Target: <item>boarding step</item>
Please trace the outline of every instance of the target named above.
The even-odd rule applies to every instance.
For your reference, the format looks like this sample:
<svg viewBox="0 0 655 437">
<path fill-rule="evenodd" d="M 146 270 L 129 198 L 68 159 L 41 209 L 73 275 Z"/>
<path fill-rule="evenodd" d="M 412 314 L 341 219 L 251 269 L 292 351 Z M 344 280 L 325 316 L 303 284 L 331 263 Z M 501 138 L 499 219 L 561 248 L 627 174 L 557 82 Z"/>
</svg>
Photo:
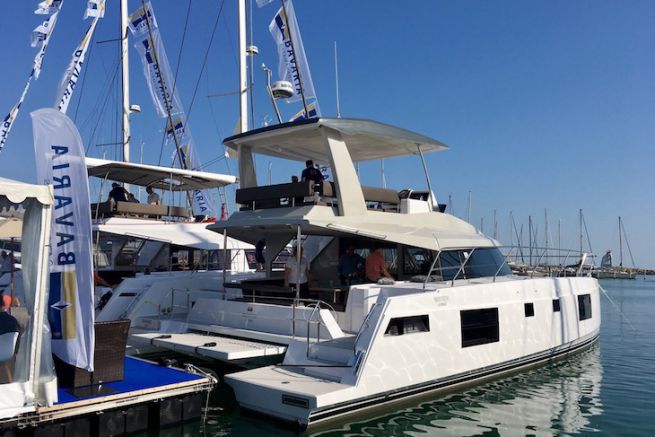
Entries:
<svg viewBox="0 0 655 437">
<path fill-rule="evenodd" d="M 263 357 L 281 355 L 285 353 L 287 347 L 283 345 L 210 335 L 206 335 L 194 333 L 169 334 L 165 333 L 141 333 L 130 336 L 140 340 L 147 340 L 154 346 L 178 352 L 227 362 L 231 361 Z"/>
<path fill-rule="evenodd" d="M 340 383 L 345 375 L 352 372 L 352 367 L 347 365 L 342 365 L 320 360 L 309 360 L 302 368 L 302 372 L 304 375 L 336 382 Z"/>
<path fill-rule="evenodd" d="M 323 341 L 309 345 L 308 355 L 310 359 L 314 359 L 320 361 L 325 361 L 332 364 L 347 365 L 351 365 L 354 361 L 354 344 L 355 336 L 350 336 L 327 341 Z"/>
</svg>

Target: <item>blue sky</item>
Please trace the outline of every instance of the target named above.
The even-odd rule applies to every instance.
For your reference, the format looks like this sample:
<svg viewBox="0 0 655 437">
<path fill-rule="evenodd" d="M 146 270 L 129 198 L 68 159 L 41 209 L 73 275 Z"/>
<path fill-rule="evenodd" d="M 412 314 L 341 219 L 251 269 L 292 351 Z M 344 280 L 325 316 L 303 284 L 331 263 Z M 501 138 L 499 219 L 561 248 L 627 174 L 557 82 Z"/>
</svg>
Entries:
<svg viewBox="0 0 655 437">
<path fill-rule="evenodd" d="M 509 244 L 509 210 L 526 228 L 530 214 L 536 223 L 540 244 L 544 241 L 544 210 L 548 211 L 551 246 L 557 239 L 557 223 L 561 221 L 562 247 L 578 247 L 578 209 L 583 209 L 594 252 L 601 254 L 610 247 L 618 255 L 617 216 L 622 215 L 635 261 L 640 266 L 655 267 L 653 168 L 655 128 L 655 59 L 653 55 L 655 4 L 651 1 L 398 1 L 295 0 L 295 7 L 323 115 L 332 116 L 336 113 L 333 43 L 338 45 L 341 114 L 345 117 L 368 118 L 404 127 L 446 142 L 451 150 L 427 155 L 433 185 L 441 202 L 452 196 L 454 213 L 465 218 L 468 191 L 472 192 L 471 222 L 492 234 L 493 211 L 497 210 L 499 239 Z M 179 65 L 178 86 L 184 104 L 191 113 L 189 121 L 202 163 L 222 157 L 221 139 L 233 133 L 238 113 L 236 96 L 208 97 L 233 92 L 237 85 L 235 0 L 225 1 L 203 75 L 199 72 L 222 1 L 193 0 L 184 45 L 180 53 L 188 1 L 152 0 L 173 70 Z M 85 70 L 68 113 L 76 121 L 91 156 L 119 157 L 117 147 L 96 145 L 116 141 L 120 134 L 114 73 L 119 49 L 115 42 L 98 43 L 118 37 L 118 0 L 110 0 L 106 17 L 100 22 Z M 86 1 L 66 0 L 45 59 L 41 78 L 34 82 L 4 150 L 0 155 L 0 176 L 34 182 L 35 170 L 29 111 L 53 104 L 56 85 L 88 23 L 80 21 Z M 32 14 L 37 0 L 14 2 L 0 17 L 0 49 L 4 59 L 0 89 L 0 110 L 5 114 L 18 99 L 36 51 L 29 46 L 30 32 L 43 18 Z M 138 160 L 142 143 L 144 162 L 170 164 L 171 148 L 161 150 L 163 122 L 155 115 L 135 51 L 131 50 L 132 102 L 140 104 L 143 112 L 133 117 L 133 159 Z M 254 9 L 254 39 L 261 52 L 255 61 L 255 127 L 275 118 L 263 87 L 262 61 L 275 70 L 278 60 L 267 26 L 280 3 Z M 414 157 L 385 161 L 386 184 L 393 188 L 426 187 L 418 161 Z M 282 182 L 301 170 L 301 165 L 258 157 L 259 179 L 265 182 L 270 161 L 273 182 Z M 363 184 L 380 185 L 379 161 L 360 166 Z M 218 172 L 235 172 L 235 163 L 219 159 L 205 169 Z M 300 108 L 282 104 L 283 116 L 288 117 Z M 137 9 L 141 1 L 131 1 L 130 10 Z"/>
</svg>

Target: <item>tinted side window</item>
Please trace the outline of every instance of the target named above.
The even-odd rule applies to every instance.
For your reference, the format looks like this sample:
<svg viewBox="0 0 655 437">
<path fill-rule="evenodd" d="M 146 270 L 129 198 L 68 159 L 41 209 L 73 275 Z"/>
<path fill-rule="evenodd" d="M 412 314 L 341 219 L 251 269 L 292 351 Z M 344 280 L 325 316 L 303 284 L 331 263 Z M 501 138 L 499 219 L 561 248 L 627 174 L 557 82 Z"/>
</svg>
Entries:
<svg viewBox="0 0 655 437">
<path fill-rule="evenodd" d="M 580 321 L 588 319 L 592 317 L 592 311 L 590 294 L 586 294 L 584 295 L 578 295 L 578 299 L 579 319 Z"/>
<path fill-rule="evenodd" d="M 534 304 L 532 303 L 525 303 L 524 306 L 525 317 L 533 317 L 534 315 Z"/>
<path fill-rule="evenodd" d="M 419 316 L 403 317 L 391 319 L 385 331 L 385 335 L 396 336 L 418 332 L 429 332 L 429 315 L 421 315 Z"/>
<path fill-rule="evenodd" d="M 558 299 L 553 299 L 552 304 L 553 308 L 553 312 L 560 312 L 560 300 Z"/>
<path fill-rule="evenodd" d="M 499 333 L 498 308 L 489 308 L 487 309 L 481 309 L 460 311 L 462 341 L 462 348 L 483 344 L 497 342 L 499 341 Z"/>
</svg>

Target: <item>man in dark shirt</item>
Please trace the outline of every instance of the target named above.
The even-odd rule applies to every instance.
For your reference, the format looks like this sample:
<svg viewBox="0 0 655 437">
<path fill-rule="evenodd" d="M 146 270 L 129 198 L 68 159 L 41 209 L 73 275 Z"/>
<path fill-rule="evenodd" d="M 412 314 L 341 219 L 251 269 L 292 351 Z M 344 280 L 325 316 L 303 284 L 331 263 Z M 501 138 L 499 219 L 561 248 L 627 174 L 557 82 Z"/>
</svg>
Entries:
<svg viewBox="0 0 655 437">
<path fill-rule="evenodd" d="M 308 181 L 312 181 L 316 184 L 320 184 L 324 178 L 322 174 L 319 169 L 315 167 L 312 160 L 306 160 L 306 168 L 302 172 L 301 177 L 301 181 L 304 182 Z"/>
<path fill-rule="evenodd" d="M 116 182 L 112 183 L 112 189 L 109 194 L 109 199 L 113 199 L 116 202 L 120 201 L 125 202 L 129 202 L 128 194 L 127 190 Z"/>
<path fill-rule="evenodd" d="M 349 246 L 346 251 L 339 260 L 338 271 L 341 285 L 351 285 L 353 281 L 360 280 L 362 275 L 365 264 L 365 259 L 356 253 L 353 246 Z"/>
</svg>

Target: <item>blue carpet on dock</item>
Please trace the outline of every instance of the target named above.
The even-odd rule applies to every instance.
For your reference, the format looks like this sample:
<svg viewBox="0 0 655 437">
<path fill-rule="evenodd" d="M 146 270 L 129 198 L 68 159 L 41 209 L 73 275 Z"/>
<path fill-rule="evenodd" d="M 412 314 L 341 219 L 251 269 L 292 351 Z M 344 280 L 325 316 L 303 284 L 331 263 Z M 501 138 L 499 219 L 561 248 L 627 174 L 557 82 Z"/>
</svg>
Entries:
<svg viewBox="0 0 655 437">
<path fill-rule="evenodd" d="M 75 396 L 72 389 L 68 388 L 58 388 L 58 404 L 80 401 L 80 400 L 132 392 L 136 391 L 156 388 L 174 384 L 197 380 L 204 378 L 203 376 L 189 373 L 182 370 L 157 365 L 150 362 L 130 357 L 125 357 L 124 378 L 122 381 L 111 382 L 102 384 L 102 386 L 110 388 L 113 392 L 105 394 L 97 394 L 81 397 Z"/>
</svg>

